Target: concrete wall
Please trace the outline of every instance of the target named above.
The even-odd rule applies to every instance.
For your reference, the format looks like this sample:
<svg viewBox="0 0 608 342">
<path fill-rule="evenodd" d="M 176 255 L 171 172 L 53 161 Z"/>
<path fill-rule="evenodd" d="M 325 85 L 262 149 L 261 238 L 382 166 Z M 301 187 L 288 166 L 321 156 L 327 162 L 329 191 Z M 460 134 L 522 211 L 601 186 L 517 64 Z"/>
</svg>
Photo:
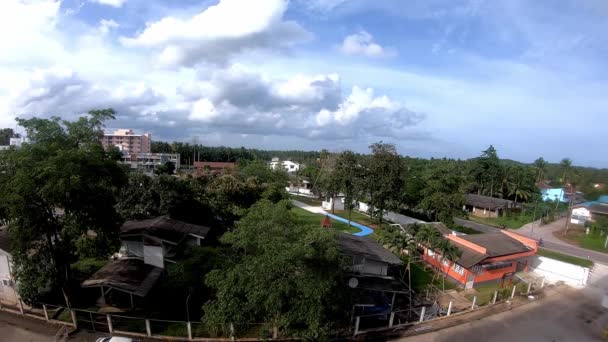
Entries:
<svg viewBox="0 0 608 342">
<path fill-rule="evenodd" d="M 587 285 L 590 269 L 549 258 L 540 256 L 531 257 L 530 270 L 536 274 L 545 277 L 546 281 L 550 283 L 554 283 L 561 281 L 571 286 L 580 287 Z"/>
</svg>

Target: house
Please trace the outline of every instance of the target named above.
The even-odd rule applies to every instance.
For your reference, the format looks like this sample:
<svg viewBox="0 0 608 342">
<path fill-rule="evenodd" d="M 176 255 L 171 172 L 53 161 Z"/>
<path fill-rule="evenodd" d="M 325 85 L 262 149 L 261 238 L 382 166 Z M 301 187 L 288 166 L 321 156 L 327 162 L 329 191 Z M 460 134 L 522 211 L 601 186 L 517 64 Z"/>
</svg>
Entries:
<svg viewBox="0 0 608 342">
<path fill-rule="evenodd" d="M 7 150 L 11 148 L 15 148 L 18 149 L 23 145 L 21 144 L 26 143 L 30 141 L 25 137 L 20 137 L 18 138 L 10 138 L 9 141 L 9 145 L 0 145 L 0 150 Z"/>
<path fill-rule="evenodd" d="M 341 193 L 332 197 L 330 196 L 326 196 L 324 200 L 322 202 L 322 208 L 327 211 L 336 210 L 345 210 L 345 195 Z"/>
<path fill-rule="evenodd" d="M 275 162 L 274 160 L 269 163 L 269 167 L 274 170 L 281 169 L 285 171 L 290 173 L 299 171 L 300 167 L 300 164 L 290 161 L 281 161 L 283 162 L 276 160 Z"/>
<path fill-rule="evenodd" d="M 12 305 L 17 305 L 19 298 L 15 286 L 15 279 L 12 273 L 11 262 L 11 255 L 9 251 L 10 245 L 8 227 L 0 227 L 0 303 Z"/>
<path fill-rule="evenodd" d="M 133 171 L 140 171 L 146 173 L 152 173 L 161 166 L 169 162 L 173 163 L 176 171 L 180 169 L 180 154 L 156 153 L 123 153 L 120 163 L 129 167 Z"/>
<path fill-rule="evenodd" d="M 438 251 L 423 246 L 423 257 L 424 261 L 435 267 L 448 277 L 465 288 L 468 289 L 481 284 L 493 282 L 503 282 L 512 280 L 516 272 L 526 271 L 531 261 L 530 258 L 538 251 L 538 245 L 536 241 L 511 232 L 503 230 L 499 232 L 457 236 L 453 234 L 444 234 L 443 237 L 459 250 L 460 255 L 456 260 L 452 261 L 442 257 Z"/>
<path fill-rule="evenodd" d="M 402 260 L 369 237 L 361 237 L 339 232 L 337 236 L 340 253 L 346 257 L 350 264 L 349 268 L 351 275 L 347 285 L 354 291 L 353 296 L 354 301 L 353 314 L 358 315 L 376 314 L 380 313 L 389 314 L 395 307 L 397 294 L 402 294 L 400 301 L 407 300 L 410 291 L 405 283 L 401 282 L 398 276 L 398 270 L 403 264 Z"/>
<path fill-rule="evenodd" d="M 598 217 L 605 216 L 603 217 L 608 217 L 608 196 L 600 196 L 597 201 L 586 202 L 573 206 L 571 215 L 570 219 L 570 223 L 584 225 L 587 221 L 591 221 Z"/>
<path fill-rule="evenodd" d="M 167 263 L 176 263 L 177 252 L 189 245 L 200 245 L 209 232 L 209 228 L 172 219 L 166 216 L 162 216 L 151 219 L 125 222 L 121 228 L 120 237 L 122 246 L 118 255 L 118 259 L 111 261 L 80 285 L 84 288 L 100 288 L 101 296 L 98 304 L 106 307 L 108 294 L 112 291 L 114 303 L 127 303 L 132 308 L 136 307 L 134 298 L 144 298 L 160 278 Z"/>
<path fill-rule="evenodd" d="M 233 172 L 236 168 L 236 163 L 230 162 L 194 162 L 195 176 L 209 175 L 218 174 L 228 174 Z"/>
<path fill-rule="evenodd" d="M 303 176 L 296 177 L 295 175 L 289 179 L 288 187 L 285 188 L 287 192 L 305 195 L 312 195 L 312 189 L 313 185 L 308 177 L 301 177 Z"/>
<path fill-rule="evenodd" d="M 505 210 L 519 207 L 518 203 L 509 200 L 474 194 L 467 194 L 465 197 L 465 205 L 463 209 L 469 212 L 474 216 L 483 217 L 496 218 L 503 214 Z"/>
</svg>

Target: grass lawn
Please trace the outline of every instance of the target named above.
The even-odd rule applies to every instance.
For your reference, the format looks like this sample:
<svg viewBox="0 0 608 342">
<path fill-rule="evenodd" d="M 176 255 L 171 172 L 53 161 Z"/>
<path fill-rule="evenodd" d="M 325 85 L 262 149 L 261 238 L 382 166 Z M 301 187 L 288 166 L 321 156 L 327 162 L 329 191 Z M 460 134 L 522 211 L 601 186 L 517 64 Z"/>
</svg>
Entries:
<svg viewBox="0 0 608 342">
<path fill-rule="evenodd" d="M 293 207 L 291 210 L 304 222 L 307 224 L 313 225 L 320 226 L 323 220 L 324 216 L 320 214 L 313 213 L 297 207 Z M 331 222 L 334 229 L 345 232 L 350 233 L 356 233 L 360 231 L 357 227 L 349 226 L 345 223 L 332 219 Z"/>
<path fill-rule="evenodd" d="M 593 261 L 585 259 L 560 253 L 540 248 L 538 249 L 538 255 L 550 258 L 568 263 L 584 267 L 589 267 L 589 268 L 593 266 Z"/>
<path fill-rule="evenodd" d="M 321 199 L 303 196 L 301 196 L 290 194 L 290 198 L 309 205 L 312 206 L 319 206 L 319 207 L 323 204 Z"/>
<path fill-rule="evenodd" d="M 374 227 L 378 225 L 372 222 L 372 218 L 365 214 L 352 210 L 351 220 L 360 224 L 370 227 L 374 226 Z M 349 217 L 348 211 L 340 211 L 336 210 L 334 214 L 334 215 L 339 216 L 348 220 L 348 215 Z"/>
<path fill-rule="evenodd" d="M 425 264 L 421 262 L 417 262 L 411 264 L 412 270 L 412 287 L 415 292 L 420 293 L 424 292 L 429 284 L 430 284 L 433 277 L 434 272 L 431 268 L 425 269 Z M 457 285 L 452 282 L 447 278 L 445 281 L 445 291 L 457 288 Z M 433 285 L 439 289 L 442 289 L 442 275 L 437 275 Z"/>
<path fill-rule="evenodd" d="M 465 295 L 466 298 L 472 301 L 474 296 L 477 296 L 476 303 L 477 306 L 482 306 L 488 304 L 492 302 L 495 291 L 498 291 L 497 302 L 505 299 L 510 298 L 512 291 L 513 285 L 505 284 L 505 286 L 501 288 L 500 283 L 498 282 L 496 283 L 487 284 L 476 286 L 474 288 L 476 293 L 470 293 Z M 516 284 L 517 287 L 516 294 L 527 290 L 527 285 L 522 282 Z"/>
<path fill-rule="evenodd" d="M 608 253 L 608 249 L 604 248 L 604 244 L 606 240 L 606 235 L 595 234 L 591 233 L 587 235 L 585 232 L 584 228 L 578 228 L 573 228 L 569 229 L 567 236 L 564 236 L 564 230 L 560 231 L 554 232 L 554 236 L 560 239 L 579 246 L 580 247 L 591 250 L 604 253 Z"/>
<path fill-rule="evenodd" d="M 532 222 L 532 217 L 525 215 L 502 216 L 497 218 L 488 218 L 478 217 L 473 215 L 469 215 L 468 220 L 496 227 L 500 227 L 503 225 L 511 229 L 519 229 L 524 225 L 528 223 Z"/>
</svg>

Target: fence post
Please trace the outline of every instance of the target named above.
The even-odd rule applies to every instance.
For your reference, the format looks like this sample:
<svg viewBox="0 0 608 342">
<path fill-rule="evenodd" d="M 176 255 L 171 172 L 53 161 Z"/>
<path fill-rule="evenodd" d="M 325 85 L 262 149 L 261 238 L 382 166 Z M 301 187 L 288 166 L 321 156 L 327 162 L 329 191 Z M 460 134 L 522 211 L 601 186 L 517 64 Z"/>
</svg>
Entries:
<svg viewBox="0 0 608 342">
<path fill-rule="evenodd" d="M 447 316 L 450 316 L 452 308 L 452 304 L 453 304 L 451 300 L 449 303 L 447 314 Z"/>
<path fill-rule="evenodd" d="M 395 313 L 393 312 L 391 312 L 389 322 L 389 328 L 392 328 L 393 327 L 394 317 Z"/>
<path fill-rule="evenodd" d="M 493 298 L 492 304 L 495 304 L 496 303 L 498 291 L 496 290 L 495 290 Z"/>
<path fill-rule="evenodd" d="M 527 293 L 525 294 L 529 295 L 530 291 L 531 291 L 532 283 L 531 281 L 530 283 L 528 283 Z"/>
<path fill-rule="evenodd" d="M 357 335 L 359 331 L 360 320 L 360 316 L 357 316 L 355 322 L 355 326 L 354 335 Z"/>
<path fill-rule="evenodd" d="M 472 311 L 475 307 L 477 297 L 475 295 L 473 298 L 472 307 L 471 305 L 471 309 Z"/>
<path fill-rule="evenodd" d="M 424 320 L 424 319 L 426 308 L 424 305 L 421 310 L 421 314 L 420 317 L 419 322 L 423 322 Z"/>
<path fill-rule="evenodd" d="M 516 285 L 514 285 L 512 291 L 511 295 L 511 299 L 513 299 L 516 291 Z"/>
<path fill-rule="evenodd" d="M 187 326 L 188 338 L 190 340 L 192 340 L 192 333 L 191 322 L 187 322 Z"/>
<path fill-rule="evenodd" d="M 110 334 L 114 333 L 113 332 L 113 328 L 112 324 L 111 315 L 107 314 L 106 316 L 107 320 L 108 328 Z"/>
<path fill-rule="evenodd" d="M 18 304 L 19 304 L 19 308 L 21 315 L 24 315 L 23 303 L 21 299 L 19 299 Z"/>
<path fill-rule="evenodd" d="M 145 319 L 145 323 L 147 336 L 151 336 L 152 335 L 151 333 L 151 329 L 149 319 Z"/>
<path fill-rule="evenodd" d="M 541 283 L 540 289 L 541 287 L 541 289 L 544 288 L 545 281 L 545 277 L 543 277 Z"/>
<path fill-rule="evenodd" d="M 231 340 L 235 341 L 234 327 L 233 323 L 230 323 L 230 336 Z"/>
<path fill-rule="evenodd" d="M 70 312 L 73 324 L 74 324 L 74 328 L 77 329 L 78 325 L 77 323 L 76 314 L 74 309 L 70 309 Z"/>
<path fill-rule="evenodd" d="M 44 304 L 42 305 L 45 318 L 46 321 L 49 321 L 47 309 L 46 304 Z"/>
</svg>

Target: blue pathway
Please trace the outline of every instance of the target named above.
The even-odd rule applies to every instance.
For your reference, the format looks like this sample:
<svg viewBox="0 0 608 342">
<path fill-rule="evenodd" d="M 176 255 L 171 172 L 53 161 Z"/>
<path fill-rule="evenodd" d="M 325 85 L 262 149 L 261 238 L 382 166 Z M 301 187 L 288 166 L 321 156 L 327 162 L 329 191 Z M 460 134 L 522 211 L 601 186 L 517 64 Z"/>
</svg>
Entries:
<svg viewBox="0 0 608 342">
<path fill-rule="evenodd" d="M 352 221 L 349 221 L 351 225 L 360 229 L 361 229 L 361 232 L 355 233 L 351 235 L 360 236 L 364 236 L 369 235 L 373 233 L 372 229 L 368 227 Z M 333 219 L 343 222 L 348 224 L 348 220 L 338 216 L 328 213 L 326 213 L 326 215 Z"/>
</svg>

